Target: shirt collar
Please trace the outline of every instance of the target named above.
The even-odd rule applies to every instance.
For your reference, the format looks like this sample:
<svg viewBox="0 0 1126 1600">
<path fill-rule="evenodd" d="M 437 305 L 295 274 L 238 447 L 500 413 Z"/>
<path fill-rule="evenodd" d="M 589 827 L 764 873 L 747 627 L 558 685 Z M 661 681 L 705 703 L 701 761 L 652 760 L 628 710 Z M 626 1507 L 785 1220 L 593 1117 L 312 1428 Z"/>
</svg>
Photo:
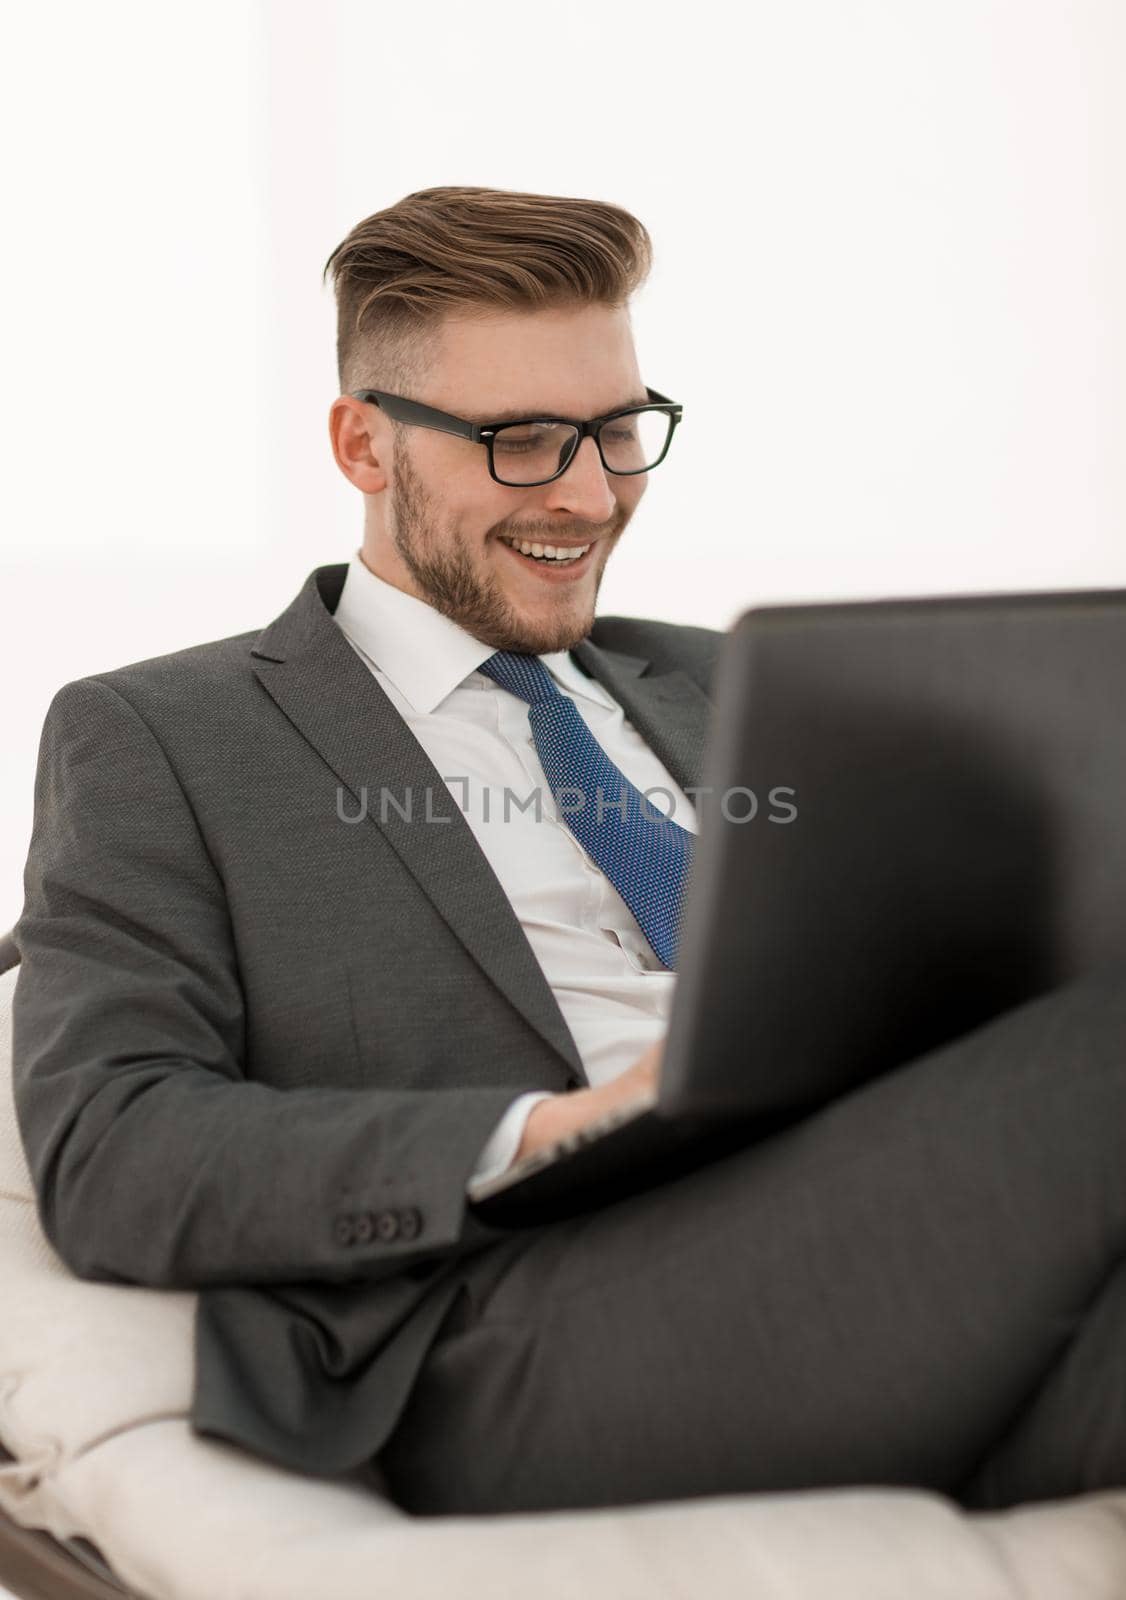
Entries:
<svg viewBox="0 0 1126 1600">
<path fill-rule="evenodd" d="M 357 549 L 351 558 L 333 618 L 348 638 L 383 672 L 416 712 L 431 713 L 494 653 L 493 647 L 484 644 L 434 607 L 377 576 L 364 563 Z M 601 685 L 584 674 L 567 651 L 543 654 L 539 658 L 562 687 L 607 708 L 616 704 Z M 482 674 L 472 680 L 481 689 L 497 690 L 495 681 Z"/>
</svg>

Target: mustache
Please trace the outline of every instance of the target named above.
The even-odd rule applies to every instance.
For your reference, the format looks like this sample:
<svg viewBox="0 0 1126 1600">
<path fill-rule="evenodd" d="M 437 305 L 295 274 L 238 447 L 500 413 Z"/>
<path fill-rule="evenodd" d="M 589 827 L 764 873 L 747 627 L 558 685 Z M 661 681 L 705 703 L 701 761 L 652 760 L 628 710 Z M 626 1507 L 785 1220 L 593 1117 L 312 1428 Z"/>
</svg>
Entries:
<svg viewBox="0 0 1126 1600">
<path fill-rule="evenodd" d="M 581 525 L 570 528 L 557 524 L 544 526 L 522 524 L 518 525 L 499 524 L 492 531 L 495 536 L 522 538 L 532 542 L 550 544 L 554 541 L 563 540 L 578 543 L 597 542 L 617 536 L 625 526 L 626 516 L 619 516 L 605 529 L 595 529 L 589 524 Z"/>
</svg>

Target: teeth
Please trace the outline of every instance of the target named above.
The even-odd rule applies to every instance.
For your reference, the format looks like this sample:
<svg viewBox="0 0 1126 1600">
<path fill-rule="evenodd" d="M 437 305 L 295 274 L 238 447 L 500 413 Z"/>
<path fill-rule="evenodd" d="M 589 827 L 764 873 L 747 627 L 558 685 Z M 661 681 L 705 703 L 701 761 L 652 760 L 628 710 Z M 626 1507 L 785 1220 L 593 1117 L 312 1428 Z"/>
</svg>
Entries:
<svg viewBox="0 0 1126 1600">
<path fill-rule="evenodd" d="M 504 542 L 525 555 L 529 555 L 562 561 L 576 560 L 582 557 L 590 547 L 590 545 L 572 548 L 564 548 L 505 537 Z"/>
</svg>

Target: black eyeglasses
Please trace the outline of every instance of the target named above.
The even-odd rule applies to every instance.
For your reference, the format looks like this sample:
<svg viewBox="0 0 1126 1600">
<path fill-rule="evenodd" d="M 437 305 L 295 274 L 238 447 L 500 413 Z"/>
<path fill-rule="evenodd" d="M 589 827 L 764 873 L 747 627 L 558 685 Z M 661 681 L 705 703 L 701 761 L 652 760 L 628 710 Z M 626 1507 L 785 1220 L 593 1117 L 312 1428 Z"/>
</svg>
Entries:
<svg viewBox="0 0 1126 1600">
<path fill-rule="evenodd" d="M 545 416 L 507 417 L 495 422 L 475 423 L 408 399 L 372 389 L 353 391 L 350 397 L 377 405 L 395 420 L 456 435 L 486 446 L 490 476 L 500 485 L 525 488 L 550 482 L 565 472 L 585 436 L 594 437 L 605 470 L 616 475 L 634 475 L 650 471 L 664 459 L 682 414 L 682 406 L 646 386 L 649 402 L 628 407 L 587 421 Z"/>
</svg>

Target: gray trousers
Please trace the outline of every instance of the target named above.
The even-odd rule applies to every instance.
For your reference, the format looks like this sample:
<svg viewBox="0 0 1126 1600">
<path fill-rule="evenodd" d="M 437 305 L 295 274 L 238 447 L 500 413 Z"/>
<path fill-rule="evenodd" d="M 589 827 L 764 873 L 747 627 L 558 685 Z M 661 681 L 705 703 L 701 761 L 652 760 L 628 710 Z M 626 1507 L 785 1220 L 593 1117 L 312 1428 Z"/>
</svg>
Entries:
<svg viewBox="0 0 1126 1600">
<path fill-rule="evenodd" d="M 918 1486 L 945 1492 L 970 1509 L 992 1509 L 1126 1483 L 1126 981 L 1114 975 L 1067 986 L 837 1099 L 795 1125 L 658 1187 L 579 1217 L 513 1232 L 466 1263 L 464 1285 L 428 1355 L 400 1422 L 376 1461 L 398 1503 L 416 1515 L 529 1511 L 852 1484 Z"/>
</svg>

